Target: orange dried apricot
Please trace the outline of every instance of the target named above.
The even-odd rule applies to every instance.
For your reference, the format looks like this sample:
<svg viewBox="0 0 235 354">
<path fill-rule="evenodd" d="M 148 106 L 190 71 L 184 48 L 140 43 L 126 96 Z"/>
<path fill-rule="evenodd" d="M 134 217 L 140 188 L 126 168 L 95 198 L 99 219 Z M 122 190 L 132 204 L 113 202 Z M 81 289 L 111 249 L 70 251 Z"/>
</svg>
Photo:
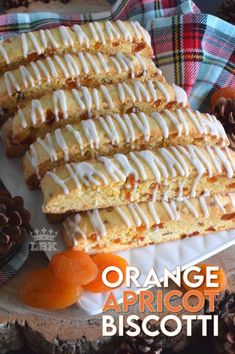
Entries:
<svg viewBox="0 0 235 354">
<path fill-rule="evenodd" d="M 22 284 L 20 294 L 22 301 L 29 306 L 36 308 L 40 308 L 44 309 L 53 310 L 63 309 L 70 306 L 76 302 L 82 292 L 82 287 L 71 285 L 60 280 L 56 278 L 51 268 L 42 268 L 31 272 L 27 275 Z"/>
<path fill-rule="evenodd" d="M 234 100 L 235 98 L 235 89 L 230 87 L 223 87 L 225 88 L 221 88 L 214 92 L 211 96 L 211 107 L 213 108 L 217 103 L 220 97 L 224 97 L 225 98 Z"/>
<path fill-rule="evenodd" d="M 90 283 L 84 286 L 84 290 L 95 293 L 110 291 L 111 289 L 104 284 L 102 280 L 102 274 L 105 269 L 110 266 L 115 266 L 119 268 L 122 272 L 125 280 L 126 268 L 128 265 L 127 261 L 123 258 L 117 255 L 111 254 L 98 254 L 92 257 L 93 262 L 97 265 L 98 269 L 98 275 L 95 280 L 94 280 Z M 107 278 L 109 282 L 116 282 L 118 279 L 118 274 L 114 271 L 112 271 L 108 273 Z"/>
<path fill-rule="evenodd" d="M 51 260 L 50 265 L 56 277 L 64 282 L 76 285 L 84 285 L 89 283 L 97 277 L 98 273 L 98 268 L 90 256 L 90 255 L 82 251 L 70 250 L 54 255 Z"/>
<path fill-rule="evenodd" d="M 199 274 L 205 276 L 204 277 L 204 281 L 202 285 L 197 288 L 194 289 L 198 291 L 200 291 L 203 295 L 205 290 L 217 290 L 220 292 L 224 291 L 226 289 L 227 283 L 227 278 L 224 270 L 220 267 L 218 271 L 213 272 L 213 274 L 218 274 L 218 280 L 213 280 L 213 282 L 215 282 L 219 284 L 219 287 L 217 288 L 207 287 L 206 284 L 206 270 L 208 266 L 214 266 L 211 264 L 202 263 L 197 266 L 201 268 L 201 270 Z M 194 281 L 194 276 L 197 275 L 198 275 L 198 273 L 194 272 L 191 272 L 189 275 L 188 279 L 193 283 Z M 182 285 L 187 291 L 192 290 L 189 286 L 182 281 Z"/>
</svg>

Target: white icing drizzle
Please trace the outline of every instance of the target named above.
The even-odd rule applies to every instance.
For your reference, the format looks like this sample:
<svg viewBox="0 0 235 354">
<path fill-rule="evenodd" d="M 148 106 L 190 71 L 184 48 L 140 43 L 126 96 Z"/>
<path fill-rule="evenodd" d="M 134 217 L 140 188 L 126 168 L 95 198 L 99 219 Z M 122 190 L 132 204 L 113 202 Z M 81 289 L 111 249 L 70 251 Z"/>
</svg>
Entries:
<svg viewBox="0 0 235 354">
<path fill-rule="evenodd" d="M 26 35 L 24 32 L 21 36 L 22 44 L 22 46 L 24 58 L 27 58 L 28 54 L 28 47 L 27 42 Z"/>
<path fill-rule="evenodd" d="M 157 214 L 154 201 L 152 201 L 148 202 L 148 204 L 149 210 L 154 221 L 156 225 L 160 224 L 160 220 Z"/>
<path fill-rule="evenodd" d="M 29 32 L 28 35 L 34 45 L 34 47 L 38 55 L 41 55 L 43 52 L 43 50 L 36 38 L 35 34 L 33 32 Z"/>
<path fill-rule="evenodd" d="M 178 187 L 179 189 L 177 199 L 179 201 L 183 201 L 184 197 L 183 196 L 184 192 L 183 190 L 185 182 L 186 181 L 179 181 Z"/>
<path fill-rule="evenodd" d="M 112 144 L 113 145 L 118 144 L 120 140 L 120 138 L 115 125 L 114 120 L 109 114 L 105 119 L 102 117 L 98 118 L 98 120 L 100 123 L 103 129 L 110 140 L 111 140 Z"/>
<path fill-rule="evenodd" d="M 58 160 L 57 157 L 56 151 L 55 151 L 52 139 L 50 134 L 48 133 L 47 133 L 44 139 L 38 138 L 37 141 L 48 154 L 50 158 L 51 161 L 53 162 Z M 31 148 L 33 145 L 32 143 Z"/>
<path fill-rule="evenodd" d="M 60 26 L 59 29 L 63 45 L 66 47 L 70 46 L 72 47 L 74 46 L 74 42 L 73 39 L 68 30 L 68 27 L 62 26 Z"/>
<path fill-rule="evenodd" d="M 172 85 L 174 89 L 175 94 L 177 103 L 181 103 L 183 107 L 186 107 L 188 102 L 188 100 L 186 92 L 180 87 L 174 84 L 172 84 Z"/>
<path fill-rule="evenodd" d="M 164 209 L 169 220 L 169 221 L 176 222 L 182 219 L 182 217 L 189 211 L 195 219 L 199 219 L 199 213 L 202 212 L 204 218 L 209 218 L 209 206 L 212 199 L 217 199 L 216 203 L 218 202 L 218 198 L 201 196 L 201 197 L 194 199 L 185 199 L 181 202 L 179 202 L 172 200 L 169 203 L 165 201 L 153 202 L 134 204 L 130 204 L 113 208 L 113 209 L 118 215 L 126 228 L 139 227 L 144 224 L 148 230 L 155 224 L 157 227 L 161 222 L 161 218 L 157 215 L 157 210 Z M 96 209 L 93 211 L 89 211 L 82 215 L 89 218 L 92 228 L 99 238 L 101 236 L 107 236 L 107 231 L 104 223 L 106 211 Z M 86 240 L 89 235 L 81 229 L 82 218 L 83 216 L 79 214 L 76 214 L 68 219 L 63 223 L 69 236 L 75 237 L 77 238 L 81 236 Z M 218 207 L 223 214 L 225 211 L 223 204 L 219 201 Z M 165 215 L 164 216 L 164 222 L 166 222 Z M 92 229 L 90 234 L 93 234 Z M 187 210 L 185 210 L 184 205 Z"/>
<path fill-rule="evenodd" d="M 86 60 L 85 59 L 84 54 L 82 53 L 78 53 L 78 57 L 82 65 L 83 70 L 86 76 L 87 75 L 89 74 L 89 68 Z"/>
<path fill-rule="evenodd" d="M 222 203 L 219 198 L 219 196 L 215 195 L 214 194 L 214 198 L 217 205 L 220 210 L 221 210 L 225 215 L 226 211 Z"/>
<path fill-rule="evenodd" d="M 59 107 L 59 105 L 63 114 L 63 118 L 66 119 L 68 118 L 67 106 L 67 102 L 65 94 L 63 90 L 57 90 L 53 92 L 54 114 L 55 112 L 56 120 L 57 121 L 59 121 L 60 120 L 59 113 L 60 112 Z"/>
<path fill-rule="evenodd" d="M 82 127 L 86 137 L 88 139 L 91 150 L 92 149 L 95 147 L 97 150 L 99 147 L 99 145 L 100 141 L 96 127 L 96 125 L 94 121 L 90 119 L 89 119 L 81 122 Z"/>
<path fill-rule="evenodd" d="M 199 215 L 197 210 L 196 209 L 188 199 L 184 199 L 183 202 L 191 213 L 196 219 L 199 218 Z"/>
<path fill-rule="evenodd" d="M 20 66 L 20 68 L 19 68 L 23 81 L 23 85 L 24 83 L 25 88 L 28 88 L 28 84 L 32 86 L 30 87 L 34 87 L 35 85 L 34 80 L 28 69 L 24 66 Z"/>
<path fill-rule="evenodd" d="M 47 49 L 48 45 L 47 37 L 46 36 L 45 31 L 41 29 L 40 31 L 39 29 L 39 33 L 41 38 L 42 44 L 44 49 Z"/>
<path fill-rule="evenodd" d="M 114 182 L 125 182 L 129 175 L 133 175 L 136 181 L 141 178 L 143 181 L 147 179 L 147 173 L 152 175 L 158 183 L 162 183 L 166 180 L 180 176 L 184 177 L 183 182 L 189 173 L 189 166 L 193 166 L 196 171 L 196 176 L 194 180 L 191 192 L 191 196 L 197 196 L 197 187 L 202 176 L 206 173 L 210 177 L 214 175 L 215 167 L 214 157 L 209 160 L 205 153 L 196 146 L 192 145 L 188 145 L 184 147 L 181 146 L 165 148 L 160 148 L 153 152 L 149 150 L 132 152 L 127 155 L 117 154 L 111 158 L 102 156 L 97 159 L 102 165 L 97 166 L 91 162 L 72 164 L 75 171 L 80 180 L 87 185 L 90 183 L 97 185 L 101 183 L 92 177 L 97 175 L 107 186 L 108 180 L 102 172 L 102 168 L 107 173 Z M 231 163 L 219 147 L 212 147 L 217 159 L 226 167 L 227 175 L 230 176 Z M 183 198 L 183 187 L 179 187 L 180 200 Z M 204 207 L 204 200 L 201 198 L 202 207 Z M 97 138 L 93 137 L 94 141 Z"/>
<path fill-rule="evenodd" d="M 67 231 L 68 232 L 70 232 L 71 238 L 73 244 L 76 245 L 76 240 L 75 235 L 76 237 L 78 233 L 86 242 L 87 240 L 86 234 L 83 231 L 79 226 L 79 224 L 82 218 L 80 214 L 78 212 L 74 217 L 74 222 L 71 217 L 68 217 L 63 225 Z M 73 230 L 73 232 L 70 231 Z"/>
<path fill-rule="evenodd" d="M 96 210 L 88 211 L 87 214 L 92 225 L 98 237 L 99 236 L 106 236 L 107 232 L 105 225 L 100 216 L 100 215 L 99 211 L 95 209 Z"/>
<path fill-rule="evenodd" d="M 200 196 L 199 199 L 200 205 L 203 211 L 205 219 L 206 218 L 210 217 L 209 216 L 209 212 L 207 204 L 204 196 Z"/>
<path fill-rule="evenodd" d="M 67 164 L 66 163 L 66 167 L 68 171 L 72 177 L 73 181 L 74 182 L 77 189 L 80 190 L 81 188 L 81 184 L 79 182 L 77 175 L 74 171 L 71 165 Z"/>
<path fill-rule="evenodd" d="M 122 220 L 127 227 L 130 228 L 132 224 L 128 217 L 121 207 L 116 207 L 114 208 L 115 210 Z"/>
<path fill-rule="evenodd" d="M 38 67 L 35 62 L 30 62 L 30 66 L 31 66 L 36 77 L 36 80 L 40 82 L 41 82 L 42 78 L 39 70 Z"/>
<path fill-rule="evenodd" d="M 96 75 L 98 75 L 102 72 L 101 71 L 99 67 L 96 63 L 94 59 L 94 55 L 93 57 L 90 53 L 84 53 L 85 56 L 87 61 L 89 62 L 92 68 Z M 98 54 L 97 52 L 97 56 L 98 58 Z M 90 70 L 89 71 L 90 73 Z"/>
<path fill-rule="evenodd" d="M 7 52 L 3 45 L 4 41 L 3 43 L 3 40 L 0 40 L 0 51 L 7 65 L 11 64 L 10 63 L 10 60 L 8 56 Z"/>
<path fill-rule="evenodd" d="M 64 77 L 68 79 L 70 75 L 67 69 L 67 68 L 59 56 L 56 55 L 54 58 L 58 65 L 61 69 L 63 73 Z"/>
<path fill-rule="evenodd" d="M 19 108 L 18 113 L 19 114 L 21 121 L 22 126 L 25 130 L 27 127 L 27 121 L 24 113 L 21 108 L 20 110 Z"/>
<path fill-rule="evenodd" d="M 47 171 L 47 175 L 51 177 L 58 186 L 62 188 L 65 194 L 69 194 L 69 190 L 67 186 L 66 185 L 65 181 L 64 181 L 56 175 L 53 171 L 49 171 L 48 173 Z"/>
<path fill-rule="evenodd" d="M 86 34 L 82 29 L 82 27 L 76 24 L 72 26 L 72 29 L 77 35 L 78 40 L 80 45 L 83 45 L 84 41 L 87 49 L 88 48 L 90 47 L 90 42 L 89 38 Z"/>
<path fill-rule="evenodd" d="M 175 216 L 173 211 L 171 207 L 167 201 L 163 200 L 162 203 L 162 204 L 166 211 L 170 219 L 170 220 L 174 221 L 175 220 Z"/>
<path fill-rule="evenodd" d="M 147 217 L 141 207 L 137 204 L 129 204 L 128 207 L 129 210 L 136 226 L 137 227 L 141 226 L 143 222 L 144 225 L 145 223 L 146 228 L 148 228 L 150 227 L 150 223 Z"/>
<path fill-rule="evenodd" d="M 38 60 L 37 63 L 40 68 L 45 76 L 48 84 L 52 83 L 51 82 L 51 76 L 44 63 L 40 60 Z"/>
<path fill-rule="evenodd" d="M 71 91 L 76 102 L 77 103 L 81 110 L 85 110 L 86 106 L 81 97 L 80 98 L 80 94 L 82 97 L 81 92 L 77 92 L 79 91 L 75 89 L 71 89 L 73 90 Z"/>
<path fill-rule="evenodd" d="M 125 41 L 129 41 L 132 42 L 133 40 L 133 38 L 131 34 L 127 29 L 124 23 L 125 22 L 120 21 L 122 20 L 117 20 L 116 23 L 118 26 L 120 30 L 124 36 Z"/>
<path fill-rule="evenodd" d="M 125 22 L 118 20 L 114 22 L 106 21 L 103 22 L 103 26 L 98 22 L 89 23 L 88 26 L 90 34 L 89 37 L 83 29 L 84 25 L 80 26 L 76 24 L 71 27 L 63 26 L 58 27 L 59 40 L 57 41 L 54 34 L 55 29 L 40 30 L 37 32 L 22 33 L 21 37 L 22 49 L 24 58 L 27 58 L 29 54 L 35 52 L 39 55 L 43 54 L 49 47 L 49 42 L 53 49 L 57 49 L 63 45 L 65 48 L 70 47 L 75 51 L 77 46 L 76 39 L 81 46 L 85 45 L 88 49 L 91 45 L 91 41 L 93 41 L 107 45 L 107 39 L 111 42 L 115 39 L 119 40 L 122 39 L 129 42 L 133 42 L 134 37 Z M 131 27 L 137 40 L 140 41 L 144 40 L 149 45 L 151 45 L 150 37 L 147 31 L 142 28 L 138 22 L 131 22 Z M 6 63 L 6 64 L 10 64 L 10 60 L 6 49 L 3 40 L 0 44 L 0 52 Z M 32 44 L 32 48 L 28 45 Z"/>
<path fill-rule="evenodd" d="M 51 31 L 47 29 L 45 31 L 45 35 L 46 35 L 51 43 L 52 47 L 55 49 L 56 49 L 60 46 L 59 45 L 53 36 Z"/>
<path fill-rule="evenodd" d="M 43 109 L 40 101 L 36 99 L 31 101 L 31 119 L 33 126 L 35 126 L 37 122 L 37 113 L 39 114 L 41 121 L 41 122 L 45 122 L 45 117 Z M 24 115 L 23 110 L 21 116 L 23 116 Z"/>
<path fill-rule="evenodd" d="M 21 91 L 20 90 L 20 87 L 17 81 L 16 80 L 16 79 L 12 72 L 8 71 L 9 72 L 5 72 L 4 75 L 7 91 L 9 96 L 12 96 L 13 92 L 12 93 L 11 83 L 17 92 Z"/>
<path fill-rule="evenodd" d="M 79 132 L 72 126 L 68 124 L 67 126 L 66 124 L 66 129 L 72 134 L 78 143 L 80 147 L 80 150 L 83 151 L 84 147 L 83 141 Z"/>
<path fill-rule="evenodd" d="M 59 145 L 64 153 L 64 158 L 66 162 L 70 160 L 69 159 L 68 147 L 65 140 L 63 136 L 60 128 L 59 128 L 55 130 L 55 136 L 57 144 Z"/>
<path fill-rule="evenodd" d="M 41 177 L 40 177 L 38 161 L 38 155 L 34 145 L 33 144 L 28 148 L 30 149 L 30 153 L 29 154 L 29 149 L 26 153 L 27 158 L 29 159 L 31 163 L 35 170 L 38 180 L 40 180 Z"/>
<path fill-rule="evenodd" d="M 170 204 L 169 202 L 172 211 L 174 215 L 174 221 L 178 221 L 180 219 L 180 215 L 177 209 L 177 205 L 175 201 L 174 200 L 170 200 Z"/>
<path fill-rule="evenodd" d="M 114 109 L 114 104 L 111 96 L 106 86 L 102 85 L 101 84 L 100 89 L 104 95 L 105 98 L 108 104 L 110 109 Z"/>
<path fill-rule="evenodd" d="M 131 78 L 134 79 L 135 75 L 134 66 L 132 61 L 124 55 L 121 53 L 117 53 L 116 57 L 117 59 L 120 63 L 124 70 L 125 71 L 127 72 L 129 69 L 131 73 Z"/>
<path fill-rule="evenodd" d="M 91 22 L 89 22 L 88 25 L 89 28 L 92 36 L 96 42 L 99 42 L 99 37 L 93 23 Z"/>
<path fill-rule="evenodd" d="M 94 26 L 98 34 L 100 39 L 101 39 L 102 44 L 105 45 L 106 43 L 105 37 L 102 29 L 101 28 L 100 24 L 98 23 L 100 22 L 94 22 Z"/>
<path fill-rule="evenodd" d="M 112 41 L 115 39 L 113 38 L 120 39 L 120 34 L 116 29 L 112 22 L 108 21 L 105 21 L 105 27 L 110 40 Z"/>
<path fill-rule="evenodd" d="M 170 95 L 167 90 L 165 86 L 161 83 L 157 81 L 155 82 L 157 87 L 163 95 L 168 103 L 169 101 L 170 103 Z"/>
<path fill-rule="evenodd" d="M 139 39 L 143 38 L 142 37 L 142 35 L 140 31 L 136 25 L 137 22 L 131 21 L 130 22 L 136 37 Z"/>
<path fill-rule="evenodd" d="M 76 174 L 81 181 L 83 183 L 87 186 L 89 186 L 89 184 L 93 184 L 97 186 L 101 185 L 100 181 L 95 178 L 96 177 L 97 177 L 106 185 L 108 184 L 108 180 L 106 176 L 101 172 L 94 168 L 91 163 L 85 162 L 81 162 L 77 164 L 74 164 L 76 163 L 71 164 Z"/>
</svg>

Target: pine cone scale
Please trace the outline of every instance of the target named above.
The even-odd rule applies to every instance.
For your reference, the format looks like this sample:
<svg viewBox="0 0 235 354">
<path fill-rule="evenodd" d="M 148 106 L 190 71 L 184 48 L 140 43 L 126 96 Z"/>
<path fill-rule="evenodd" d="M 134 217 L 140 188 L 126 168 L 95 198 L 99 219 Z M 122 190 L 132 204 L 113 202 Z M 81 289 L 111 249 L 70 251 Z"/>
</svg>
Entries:
<svg viewBox="0 0 235 354">
<path fill-rule="evenodd" d="M 16 250 L 24 241 L 27 235 L 27 230 L 29 227 L 30 214 L 24 207 L 24 203 L 22 198 L 18 197 L 12 198 L 11 194 L 4 190 L 0 190 L 0 257 L 1 265 L 4 259 L 8 258 L 12 251 Z"/>
</svg>

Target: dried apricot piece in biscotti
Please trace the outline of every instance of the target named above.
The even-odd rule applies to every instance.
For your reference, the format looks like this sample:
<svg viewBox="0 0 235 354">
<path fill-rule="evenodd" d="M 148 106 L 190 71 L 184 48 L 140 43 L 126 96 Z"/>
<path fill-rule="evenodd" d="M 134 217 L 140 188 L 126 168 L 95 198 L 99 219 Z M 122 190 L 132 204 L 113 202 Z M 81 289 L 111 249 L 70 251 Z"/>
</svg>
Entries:
<svg viewBox="0 0 235 354">
<path fill-rule="evenodd" d="M 217 279 L 211 281 L 219 284 L 219 287 L 209 287 L 206 285 L 206 281 L 207 267 L 213 266 L 215 265 L 210 264 L 202 263 L 197 266 L 201 269 L 200 273 L 192 272 L 189 274 L 188 279 L 191 283 L 195 283 L 195 275 L 203 275 L 204 279 L 203 284 L 198 287 L 194 289 L 198 291 L 200 291 L 203 295 L 205 290 L 219 290 L 217 291 L 222 292 L 226 289 L 227 283 L 227 278 L 224 270 L 220 267 L 218 271 L 213 271 L 212 273 L 213 275 L 217 275 Z M 183 287 L 188 291 L 193 289 L 183 281 L 182 283 Z"/>
<path fill-rule="evenodd" d="M 124 276 L 124 280 L 126 273 L 126 269 L 128 265 L 127 261 L 123 258 L 117 255 L 111 254 L 98 254 L 92 257 L 93 262 L 94 261 L 98 268 L 98 275 L 95 280 L 94 280 L 90 283 L 84 286 L 84 289 L 91 292 L 96 293 L 110 291 L 111 289 L 103 283 L 102 276 L 103 271 L 108 267 L 110 266 L 114 266 L 120 269 Z M 116 282 L 118 279 L 118 274 L 114 271 L 110 271 L 107 275 L 107 280 L 112 283 Z"/>
<path fill-rule="evenodd" d="M 36 308 L 40 308 L 50 310 L 54 310 L 63 309 L 68 307 L 75 303 L 80 296 L 82 292 L 82 287 L 76 287 L 68 284 L 56 278 L 51 268 L 42 268 L 31 272 L 27 275 L 22 284 L 20 294 L 22 301 L 29 306 Z"/>
<path fill-rule="evenodd" d="M 89 254 L 82 251 L 69 250 L 55 255 L 51 258 L 50 266 L 54 272 L 55 276 L 59 279 L 68 283 L 76 285 L 84 285 L 89 283 L 97 277 L 98 273 L 98 267 L 93 261 Z"/>
</svg>

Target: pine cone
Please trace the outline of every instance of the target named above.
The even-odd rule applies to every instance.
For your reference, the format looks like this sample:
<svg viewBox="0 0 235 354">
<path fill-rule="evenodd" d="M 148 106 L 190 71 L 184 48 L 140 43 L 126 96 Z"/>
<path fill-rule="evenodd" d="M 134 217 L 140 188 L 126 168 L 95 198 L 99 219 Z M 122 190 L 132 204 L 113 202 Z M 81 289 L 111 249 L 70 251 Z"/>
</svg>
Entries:
<svg viewBox="0 0 235 354">
<path fill-rule="evenodd" d="M 116 354 L 142 354 L 146 353 L 151 354 L 160 354 L 174 353 L 170 350 L 171 344 L 171 337 L 166 337 L 160 334 L 159 336 L 155 337 L 150 337 L 141 330 L 140 336 L 132 337 L 126 335 L 127 330 L 131 328 L 126 328 L 125 331 L 124 336 L 119 344 L 119 348 L 117 349 Z M 151 332 L 157 329 L 156 325 L 148 323 L 147 327 Z M 142 321 L 140 320 L 136 322 L 141 328 Z"/>
<path fill-rule="evenodd" d="M 14 8 L 16 8 L 20 6 L 23 6 L 28 7 L 29 5 L 29 1 L 27 0 L 6 0 L 8 1 L 4 1 L 3 4 L 4 8 L 7 10 Z"/>
<path fill-rule="evenodd" d="M 212 337 L 213 345 L 215 349 L 217 354 L 235 354 L 235 293 L 231 293 L 227 291 L 217 298 L 215 304 L 215 309 L 213 314 L 219 315 L 219 337 Z M 205 313 L 209 313 L 208 308 L 208 302 L 205 308 Z"/>
<path fill-rule="evenodd" d="M 228 98 L 221 96 L 219 98 L 214 106 L 212 106 L 212 113 L 220 120 L 224 127 L 226 132 L 228 135 L 230 139 L 231 145 L 231 147 L 235 148 L 235 99 Z"/>
<path fill-rule="evenodd" d="M 23 243 L 26 237 L 28 228 L 29 228 L 30 214 L 24 207 L 24 203 L 22 198 L 17 196 L 13 198 L 9 192 L 5 190 L 0 190 L 0 257 L 1 263 L 6 260 L 9 255 Z"/>
<path fill-rule="evenodd" d="M 225 0 L 221 5 L 217 13 L 217 16 L 230 23 L 235 24 L 235 0 Z"/>
<path fill-rule="evenodd" d="M 29 6 L 32 1 L 33 0 L 5 0 L 7 1 L 3 1 L 3 5 L 6 10 L 8 10 L 14 8 L 21 7 L 19 6 L 29 7 Z M 62 3 L 66 4 L 71 0 L 60 0 Z M 48 3 L 51 1 L 49 0 L 41 0 L 44 3 Z M 39 0 L 35 0 L 38 1 L 40 1 Z"/>
</svg>

